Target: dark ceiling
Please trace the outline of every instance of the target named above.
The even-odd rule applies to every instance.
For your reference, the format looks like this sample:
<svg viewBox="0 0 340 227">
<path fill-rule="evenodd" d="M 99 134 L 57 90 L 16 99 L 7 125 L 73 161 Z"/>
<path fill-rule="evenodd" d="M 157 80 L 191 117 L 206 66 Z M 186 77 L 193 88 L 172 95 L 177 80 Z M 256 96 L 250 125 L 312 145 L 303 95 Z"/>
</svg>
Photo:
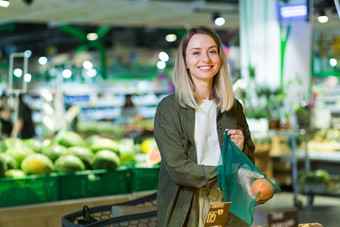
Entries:
<svg viewBox="0 0 340 227">
<path fill-rule="evenodd" d="M 9 22 L 5 23 L 0 23 L 0 58 L 8 58 L 8 54 L 12 52 L 21 52 L 30 49 L 34 55 L 40 55 L 45 54 L 47 49 L 51 47 L 54 51 L 61 52 L 66 52 L 72 50 L 88 43 L 84 37 L 88 32 L 95 32 L 104 26 L 80 25 L 69 25 L 73 32 L 70 32 L 57 25 L 53 26 L 47 24 L 37 23 Z M 119 45 L 154 48 L 169 48 L 178 46 L 179 39 L 175 42 L 171 43 L 167 43 L 164 38 L 167 33 L 171 32 L 176 34 L 180 37 L 185 32 L 184 28 L 171 29 L 168 27 L 164 28 L 160 27 L 138 27 L 131 26 L 127 27 L 119 26 L 108 26 L 105 34 L 99 41 L 106 46 L 111 47 L 115 45 Z M 314 0 L 314 11 L 318 12 L 324 9 L 330 9 L 335 10 L 334 0 Z M 222 29 L 218 32 L 226 44 L 230 34 L 237 34 L 236 29 Z M 206 0 L 206 2 L 225 3 L 238 5 L 238 0 Z"/>
</svg>

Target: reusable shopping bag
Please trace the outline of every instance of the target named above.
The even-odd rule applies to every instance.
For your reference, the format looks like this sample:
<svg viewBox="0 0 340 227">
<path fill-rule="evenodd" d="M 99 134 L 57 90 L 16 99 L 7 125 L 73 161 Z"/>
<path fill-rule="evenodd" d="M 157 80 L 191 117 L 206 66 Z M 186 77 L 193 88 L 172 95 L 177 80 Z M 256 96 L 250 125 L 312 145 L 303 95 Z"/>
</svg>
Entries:
<svg viewBox="0 0 340 227">
<path fill-rule="evenodd" d="M 264 178 L 270 182 L 274 189 L 273 195 L 278 192 L 281 191 L 280 188 L 270 181 L 254 164 L 231 140 L 225 131 L 224 143 L 221 152 L 221 164 L 217 168 L 217 176 L 220 188 L 223 190 L 225 202 L 233 202 L 229 211 L 250 225 L 252 224 L 253 220 L 254 207 L 260 204 L 256 200 L 256 196 L 252 195 L 251 188 L 252 184 L 256 179 Z M 260 203 L 266 202 L 264 200 Z"/>
</svg>

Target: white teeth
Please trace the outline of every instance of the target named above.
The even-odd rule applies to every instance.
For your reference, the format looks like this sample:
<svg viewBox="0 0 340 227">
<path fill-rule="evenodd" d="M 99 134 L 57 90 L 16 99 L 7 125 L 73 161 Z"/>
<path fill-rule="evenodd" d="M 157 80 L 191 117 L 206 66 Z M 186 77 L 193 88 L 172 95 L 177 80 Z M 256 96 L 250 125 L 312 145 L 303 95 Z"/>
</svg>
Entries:
<svg viewBox="0 0 340 227">
<path fill-rule="evenodd" d="M 200 69 L 210 69 L 212 67 L 200 67 Z"/>
</svg>

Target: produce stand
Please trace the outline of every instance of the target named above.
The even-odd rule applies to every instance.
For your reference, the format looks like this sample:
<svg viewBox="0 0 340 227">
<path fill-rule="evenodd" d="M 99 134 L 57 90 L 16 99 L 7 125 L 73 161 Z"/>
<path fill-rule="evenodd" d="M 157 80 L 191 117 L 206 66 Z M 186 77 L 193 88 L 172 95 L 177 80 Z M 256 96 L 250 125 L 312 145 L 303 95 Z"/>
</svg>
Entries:
<svg viewBox="0 0 340 227">
<path fill-rule="evenodd" d="M 298 181 L 298 161 L 300 160 L 304 160 L 305 164 L 305 170 L 309 170 L 310 166 L 309 163 L 307 147 L 306 149 L 303 157 L 298 158 L 297 153 L 296 140 L 296 136 L 301 135 L 303 135 L 305 140 L 306 139 L 304 130 L 300 130 L 302 131 L 292 131 L 280 132 L 276 133 L 280 136 L 283 136 L 288 137 L 290 144 L 291 151 L 291 155 L 289 156 L 283 156 L 279 157 L 279 159 L 285 162 L 291 163 L 292 165 L 292 179 L 293 195 L 294 205 L 299 208 L 302 207 L 302 202 L 298 200 L 297 196 L 300 193 Z"/>
<path fill-rule="evenodd" d="M 16 206 L 21 205 L 43 203 L 50 202 L 59 200 L 58 192 L 59 188 L 59 182 L 57 174 L 51 174 L 47 176 L 42 175 L 36 176 L 31 176 L 23 178 L 18 179 L 8 178 L 0 178 L 0 207 Z"/>
<path fill-rule="evenodd" d="M 315 161 L 319 163 L 327 163 L 323 166 L 334 170 L 333 173 L 339 174 L 337 166 L 340 161 L 340 155 L 336 152 L 327 152 L 309 151 L 306 131 L 302 129 L 303 130 L 298 130 L 282 132 L 276 133 L 280 136 L 284 136 L 288 137 L 289 141 L 289 145 L 291 149 L 291 155 L 278 157 L 281 160 L 292 164 L 292 181 L 293 193 L 294 205 L 299 208 L 303 207 L 302 206 L 302 202 L 297 199 L 299 194 L 307 196 L 308 202 L 307 206 L 312 206 L 314 200 L 314 196 L 318 195 L 334 197 L 340 197 L 340 192 L 338 187 L 331 191 L 327 189 L 326 185 L 319 184 L 307 185 L 307 187 L 302 187 L 298 179 L 299 175 L 298 170 L 298 162 L 303 162 L 305 171 L 311 171 L 311 162 Z M 303 136 L 304 145 L 300 151 L 297 147 L 296 139 L 297 136 Z"/>
<path fill-rule="evenodd" d="M 308 206 L 313 205 L 314 197 L 318 195 L 321 196 L 335 197 L 340 198 L 340 192 L 339 181 L 331 178 L 329 182 L 309 183 L 306 184 L 301 187 L 301 194 L 308 196 Z M 333 151 L 308 151 L 308 161 L 315 163 L 322 169 L 327 169 L 328 173 L 339 175 L 340 173 L 338 167 L 340 160 L 340 153 Z M 298 151 L 296 156 L 300 157 L 304 155 L 302 151 Z"/>
<path fill-rule="evenodd" d="M 123 165 L 114 170 L 90 170 L 73 173 L 54 173 L 46 175 L 33 175 L 18 179 L 0 178 L 0 226 L 12 227 L 23 226 L 46 227 L 60 227 L 62 216 L 78 211 L 85 205 L 89 207 L 103 206 L 109 204 L 117 204 L 135 199 L 153 193 L 157 188 L 159 165 L 149 166 L 137 166 L 133 163 Z M 150 218 L 155 215 L 155 213 L 150 213 Z M 140 216 L 136 215 L 131 218 L 137 218 Z"/>
<path fill-rule="evenodd" d="M 132 192 L 130 191 L 129 186 L 132 182 L 129 181 L 130 172 L 134 171 L 126 166 L 122 166 L 115 170 L 108 170 L 104 169 L 83 171 L 75 173 L 63 173 L 59 174 L 59 199 L 62 200 L 90 197 L 121 194 Z"/>
<path fill-rule="evenodd" d="M 88 170 L 71 173 L 53 173 L 46 175 L 32 175 L 22 178 L 0 178 L 0 207 L 4 207 L 33 204 L 75 199 L 123 194 L 149 190 L 153 190 L 157 189 L 159 169 L 160 165 L 146 166 L 137 166 L 133 163 L 123 165 L 113 170 L 102 169 L 96 170 Z"/>
</svg>

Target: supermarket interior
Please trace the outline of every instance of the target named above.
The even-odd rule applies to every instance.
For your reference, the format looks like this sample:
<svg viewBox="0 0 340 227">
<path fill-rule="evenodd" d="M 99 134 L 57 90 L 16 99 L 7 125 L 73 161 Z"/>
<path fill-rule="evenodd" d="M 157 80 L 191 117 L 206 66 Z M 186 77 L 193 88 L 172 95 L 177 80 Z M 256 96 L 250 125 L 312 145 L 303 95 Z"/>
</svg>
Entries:
<svg viewBox="0 0 340 227">
<path fill-rule="evenodd" d="M 234 95 L 242 104 L 255 148 L 254 154 L 256 169 L 281 190 L 266 202 L 252 207 L 252 226 L 339 227 L 340 220 L 340 0 L 157 0 L 0 0 L 0 227 L 32 226 L 36 227 L 107 226 L 157 226 L 156 198 L 161 158 L 153 133 L 156 109 L 161 99 L 175 92 L 173 77 L 176 56 L 181 39 L 190 27 L 200 25 L 213 29 L 220 38 L 231 76 Z"/>
</svg>

